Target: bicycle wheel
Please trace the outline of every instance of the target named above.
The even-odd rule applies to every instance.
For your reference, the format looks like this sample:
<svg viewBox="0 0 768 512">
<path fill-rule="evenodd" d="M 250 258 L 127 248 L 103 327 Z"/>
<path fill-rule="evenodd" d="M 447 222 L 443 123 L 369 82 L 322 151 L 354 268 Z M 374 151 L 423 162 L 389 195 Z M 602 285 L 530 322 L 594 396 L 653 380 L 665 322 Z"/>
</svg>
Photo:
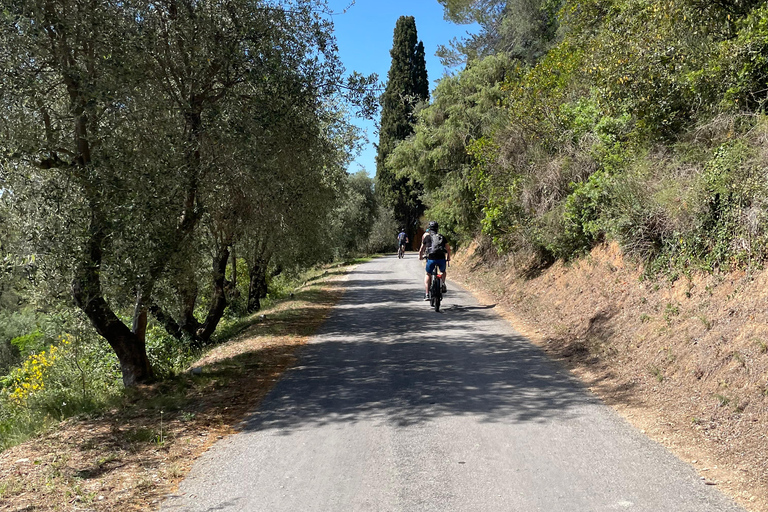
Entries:
<svg viewBox="0 0 768 512">
<path fill-rule="evenodd" d="M 434 308 L 435 312 L 439 312 L 442 296 L 440 280 L 435 273 L 432 278 L 431 295 L 431 304 Z"/>
</svg>

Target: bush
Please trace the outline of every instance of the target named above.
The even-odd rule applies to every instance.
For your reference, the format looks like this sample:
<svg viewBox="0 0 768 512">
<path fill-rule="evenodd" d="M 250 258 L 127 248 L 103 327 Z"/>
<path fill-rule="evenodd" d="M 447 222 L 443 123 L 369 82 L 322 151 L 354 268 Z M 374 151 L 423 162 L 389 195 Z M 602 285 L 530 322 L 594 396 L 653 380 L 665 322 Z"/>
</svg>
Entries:
<svg viewBox="0 0 768 512">
<path fill-rule="evenodd" d="M 155 323 L 148 327 L 146 336 L 147 354 L 157 378 L 162 380 L 178 374 L 184 371 L 199 353 L 199 350 L 193 349 L 189 339 L 184 338 L 180 340 L 172 336 L 163 328 Z M 222 318 L 218 330 L 223 330 L 230 318 Z"/>
<path fill-rule="evenodd" d="M 599 170 L 591 175 L 587 181 L 574 185 L 574 191 L 566 198 L 563 208 L 564 234 L 557 240 L 553 241 L 552 253 L 560 257 L 567 258 L 588 250 L 593 246 L 595 242 L 601 239 L 605 233 L 602 221 L 603 213 L 608 207 L 611 200 L 610 191 L 612 179 L 604 170 Z"/>
<path fill-rule="evenodd" d="M 393 252 L 397 250 L 396 237 L 398 230 L 398 225 L 392 210 L 379 206 L 376 217 L 369 229 L 368 234 L 368 238 L 363 247 L 364 252 L 371 254 L 387 252 Z"/>
<path fill-rule="evenodd" d="M 30 355 L 16 368 L 0 380 L 0 449 L 4 449 L 26 439 L 55 422 L 74 415 L 99 411 L 122 391 L 119 367 L 113 351 L 94 336 L 90 337 L 64 335 L 55 343 L 36 353 Z"/>
<path fill-rule="evenodd" d="M 726 89 L 723 98 L 726 108 L 735 107 L 739 110 L 747 108 L 751 110 L 764 110 L 768 96 L 767 92 L 768 82 L 768 5 L 762 5 L 739 22 L 738 37 L 722 43 L 719 54 L 714 59 L 708 70 L 725 85 Z"/>
<path fill-rule="evenodd" d="M 699 219 L 693 237 L 689 237 L 690 249 L 703 256 L 708 266 L 713 267 L 745 263 L 754 255 L 751 241 L 765 234 L 765 227 L 755 226 L 751 228 L 746 221 L 753 206 L 760 205 L 768 195 L 766 188 L 764 171 L 753 167 L 750 162 L 753 151 L 743 140 L 735 140 L 721 145 L 714 151 L 712 159 L 707 164 L 701 179 L 703 214 Z"/>
<path fill-rule="evenodd" d="M 16 311 L 0 310 L 0 375 L 4 374 L 13 366 L 19 363 L 22 359 L 18 346 L 12 344 L 12 340 L 30 333 L 37 331 L 37 323 L 35 314 L 27 311 Z"/>
</svg>

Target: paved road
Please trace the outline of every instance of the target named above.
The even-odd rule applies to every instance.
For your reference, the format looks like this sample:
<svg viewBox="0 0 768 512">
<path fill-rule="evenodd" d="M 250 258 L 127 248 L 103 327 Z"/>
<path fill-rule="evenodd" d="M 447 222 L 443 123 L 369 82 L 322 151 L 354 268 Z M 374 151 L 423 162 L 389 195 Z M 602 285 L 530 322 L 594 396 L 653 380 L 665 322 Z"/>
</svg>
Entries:
<svg viewBox="0 0 768 512">
<path fill-rule="evenodd" d="M 347 283 L 347 293 L 313 342 L 302 350 L 299 366 L 285 375 L 241 433 L 219 442 L 197 462 L 177 494 L 164 502 L 163 511 L 495 511 L 602 511 L 693 512 L 742 510 L 713 487 L 705 485 L 691 468 L 629 426 L 496 315 L 490 305 L 482 305 L 451 282 L 440 314 L 433 312 L 422 299 L 422 268 L 413 253 L 402 260 L 390 256 L 359 266 Z"/>
</svg>

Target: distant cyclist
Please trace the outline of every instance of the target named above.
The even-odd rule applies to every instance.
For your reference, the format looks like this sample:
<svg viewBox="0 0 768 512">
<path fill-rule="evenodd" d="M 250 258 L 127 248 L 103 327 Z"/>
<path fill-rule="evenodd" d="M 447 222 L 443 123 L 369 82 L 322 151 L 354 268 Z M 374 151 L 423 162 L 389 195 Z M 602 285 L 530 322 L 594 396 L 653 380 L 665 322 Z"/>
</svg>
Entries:
<svg viewBox="0 0 768 512">
<path fill-rule="evenodd" d="M 442 284 L 441 289 L 444 294 L 446 290 L 445 280 L 447 263 L 450 261 L 450 248 L 444 236 L 438 233 L 439 227 L 437 221 L 430 221 L 427 230 L 424 234 L 419 252 L 419 259 L 427 259 L 426 267 L 425 288 L 425 300 L 429 300 L 429 292 L 431 284 L 431 275 L 436 265 L 442 275 Z"/>
<path fill-rule="evenodd" d="M 398 246 L 398 257 L 402 257 L 404 253 L 406 245 L 409 241 L 409 240 L 403 228 L 397 236 Z"/>
</svg>

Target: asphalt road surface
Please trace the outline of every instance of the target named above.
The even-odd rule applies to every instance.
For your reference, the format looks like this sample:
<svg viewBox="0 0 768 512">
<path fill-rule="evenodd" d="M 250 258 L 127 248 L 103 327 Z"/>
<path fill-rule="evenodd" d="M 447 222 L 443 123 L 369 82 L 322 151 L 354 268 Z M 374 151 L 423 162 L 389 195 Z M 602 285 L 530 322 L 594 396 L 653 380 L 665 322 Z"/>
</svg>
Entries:
<svg viewBox="0 0 768 512">
<path fill-rule="evenodd" d="M 359 266 L 349 277 L 346 294 L 313 341 L 301 351 L 299 365 L 285 375 L 240 432 L 221 441 L 199 459 L 177 493 L 163 502 L 162 511 L 520 511 L 601 511 L 694 512 L 742 510 L 712 486 L 705 485 L 692 468 L 637 431 L 587 391 L 574 378 L 516 332 L 494 312 L 493 304 L 481 304 L 450 281 L 440 314 L 423 301 L 423 267 L 412 252 L 403 260 L 387 256 Z"/>
</svg>

